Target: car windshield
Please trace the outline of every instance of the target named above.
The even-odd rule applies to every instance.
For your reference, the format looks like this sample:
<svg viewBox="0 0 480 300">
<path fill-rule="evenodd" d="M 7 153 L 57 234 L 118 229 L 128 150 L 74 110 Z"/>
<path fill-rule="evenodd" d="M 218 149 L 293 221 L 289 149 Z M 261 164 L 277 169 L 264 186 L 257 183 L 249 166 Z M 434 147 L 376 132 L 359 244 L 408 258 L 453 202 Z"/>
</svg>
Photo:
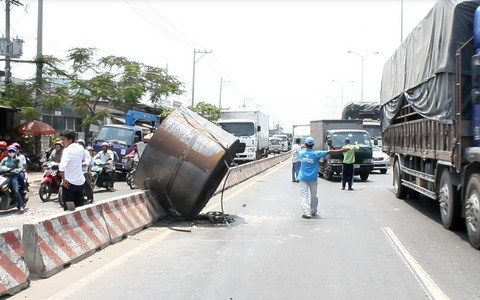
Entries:
<svg viewBox="0 0 480 300">
<path fill-rule="evenodd" d="M 281 139 L 282 142 L 287 140 L 287 136 L 283 135 L 274 135 L 275 138 L 277 138 Z"/>
<path fill-rule="evenodd" d="M 332 143 L 335 148 L 338 148 L 343 146 L 343 142 L 345 138 L 350 138 L 352 145 L 356 140 L 360 146 L 363 147 L 371 147 L 371 143 L 369 134 L 368 133 L 360 132 L 338 132 L 332 134 Z"/>
<path fill-rule="evenodd" d="M 273 139 L 269 140 L 269 143 L 272 145 L 279 145 L 280 144 L 280 140 L 276 139 Z"/>
<path fill-rule="evenodd" d="M 252 123 L 221 123 L 219 124 L 222 128 L 222 129 L 238 137 L 245 136 L 250 136 L 254 135 L 254 124 Z"/>
<path fill-rule="evenodd" d="M 377 145 L 373 145 L 372 147 L 372 151 L 382 151 L 380 147 Z"/>
<path fill-rule="evenodd" d="M 116 127 L 103 127 L 100 131 L 97 140 L 108 141 L 117 141 L 120 143 L 129 145 L 132 144 L 133 138 L 133 131 L 128 129 Z"/>
</svg>

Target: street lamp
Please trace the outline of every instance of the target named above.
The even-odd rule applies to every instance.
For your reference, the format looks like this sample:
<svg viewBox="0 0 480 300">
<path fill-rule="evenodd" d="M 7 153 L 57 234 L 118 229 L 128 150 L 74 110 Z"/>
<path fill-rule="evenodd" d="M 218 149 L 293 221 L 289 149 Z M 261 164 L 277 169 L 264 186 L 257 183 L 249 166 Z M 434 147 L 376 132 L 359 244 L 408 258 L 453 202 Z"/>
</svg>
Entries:
<svg viewBox="0 0 480 300">
<path fill-rule="evenodd" d="M 344 86 L 349 83 L 353 83 L 354 81 L 352 80 L 346 81 L 332 80 L 332 82 L 340 84 L 341 88 L 341 108 L 343 112 L 344 104 Z"/>
<path fill-rule="evenodd" d="M 364 61 L 366 57 L 370 55 L 379 54 L 379 52 L 374 52 L 368 53 L 363 55 L 357 52 L 353 51 L 347 51 L 347 53 L 354 54 L 358 55 L 361 59 L 361 100 L 363 103 L 364 95 Z"/>
</svg>

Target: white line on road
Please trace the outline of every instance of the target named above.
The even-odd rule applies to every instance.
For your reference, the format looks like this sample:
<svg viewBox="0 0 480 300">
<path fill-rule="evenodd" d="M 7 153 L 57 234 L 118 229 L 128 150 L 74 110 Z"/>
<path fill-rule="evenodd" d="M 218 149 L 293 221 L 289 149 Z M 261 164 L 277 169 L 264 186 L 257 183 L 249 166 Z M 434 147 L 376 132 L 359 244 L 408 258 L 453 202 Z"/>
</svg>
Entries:
<svg viewBox="0 0 480 300">
<path fill-rule="evenodd" d="M 156 237 L 146 242 L 126 253 L 102 267 L 64 289 L 49 297 L 47 300 L 51 300 L 66 299 L 74 293 L 94 281 L 103 276 L 107 272 L 119 266 L 125 262 L 149 249 L 150 248 L 161 242 L 175 231 L 170 230 L 162 233 Z M 225 200 L 231 199 L 238 194 L 277 170 L 284 163 L 280 163 L 262 177 L 257 178 L 234 193 L 229 196 Z M 216 203 L 206 208 L 209 211 L 220 203 Z"/>
<path fill-rule="evenodd" d="M 431 299 L 440 300 L 448 300 L 449 298 L 436 284 L 431 278 L 428 274 L 414 258 L 403 245 L 393 231 L 388 227 L 382 227 L 383 232 L 385 233 L 390 243 L 396 252 L 399 256 L 405 263 L 416 279 L 422 287 L 429 297 Z"/>
</svg>

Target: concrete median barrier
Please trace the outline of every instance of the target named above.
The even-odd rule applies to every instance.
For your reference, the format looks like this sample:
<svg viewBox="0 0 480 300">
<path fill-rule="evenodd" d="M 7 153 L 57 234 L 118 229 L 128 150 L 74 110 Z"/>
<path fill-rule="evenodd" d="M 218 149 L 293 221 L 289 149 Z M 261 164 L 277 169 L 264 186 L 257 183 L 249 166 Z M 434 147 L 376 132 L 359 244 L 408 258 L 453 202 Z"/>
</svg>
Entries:
<svg viewBox="0 0 480 300">
<path fill-rule="evenodd" d="M 14 228 L 9 228 L 0 230 L 0 296 L 7 295 L 12 295 L 28 287 L 30 283 L 29 277 L 29 271 L 24 260 L 24 251 L 21 240 L 20 231 Z"/>
<path fill-rule="evenodd" d="M 25 223 L 23 227 L 23 237 L 22 239 L 25 251 L 25 260 L 31 273 L 42 278 L 49 277 L 57 273 L 70 264 L 79 261 L 110 244 L 110 237 L 107 225 L 102 215 L 101 207 L 97 205 L 96 206 L 84 207 L 78 209 L 74 212 L 67 212 L 33 222 Z"/>
<path fill-rule="evenodd" d="M 111 243 L 115 243 L 123 239 L 128 235 L 138 232 L 155 222 L 157 217 L 157 212 L 155 208 L 148 208 L 148 196 L 146 196 L 144 192 L 139 192 L 135 194 L 117 199 L 113 199 L 97 204 L 101 207 L 110 236 Z"/>
</svg>

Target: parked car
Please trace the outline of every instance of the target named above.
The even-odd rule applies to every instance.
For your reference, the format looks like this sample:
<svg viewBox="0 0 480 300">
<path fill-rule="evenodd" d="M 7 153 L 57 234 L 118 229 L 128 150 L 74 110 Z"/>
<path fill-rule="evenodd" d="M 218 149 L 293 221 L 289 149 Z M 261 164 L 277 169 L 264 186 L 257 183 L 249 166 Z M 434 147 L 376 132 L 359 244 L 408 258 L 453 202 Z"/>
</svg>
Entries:
<svg viewBox="0 0 480 300">
<path fill-rule="evenodd" d="M 383 174 L 387 173 L 387 171 L 390 165 L 390 157 L 384 152 L 382 150 L 378 145 L 373 145 L 372 148 L 372 154 L 374 170 L 378 170 Z"/>
</svg>

